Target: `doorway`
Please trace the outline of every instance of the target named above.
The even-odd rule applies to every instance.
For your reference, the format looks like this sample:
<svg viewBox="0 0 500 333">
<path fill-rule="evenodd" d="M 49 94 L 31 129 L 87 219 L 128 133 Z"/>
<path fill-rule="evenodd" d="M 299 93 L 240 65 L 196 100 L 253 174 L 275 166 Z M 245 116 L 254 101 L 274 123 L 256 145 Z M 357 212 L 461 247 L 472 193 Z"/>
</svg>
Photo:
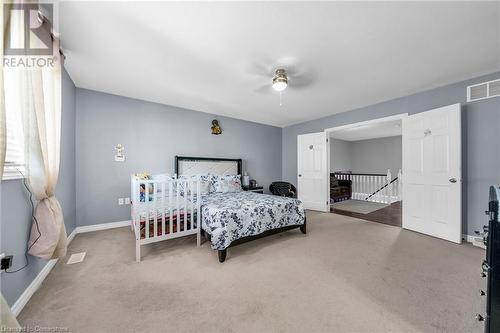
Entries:
<svg viewBox="0 0 500 333">
<path fill-rule="evenodd" d="M 400 119 L 402 124 L 402 171 L 398 179 L 401 186 L 390 186 L 391 177 L 386 174 L 386 186 L 382 184 L 372 192 L 357 188 L 351 189 L 351 196 L 344 199 L 351 199 L 382 198 L 382 203 L 393 199 L 395 191 L 401 189 L 396 195 L 402 198 L 402 228 L 458 243 L 462 242 L 461 199 L 462 170 L 461 165 L 461 105 L 458 103 L 411 115 L 405 114 L 327 129 L 321 132 L 298 135 L 297 145 L 298 197 L 303 203 L 305 208 L 328 212 L 330 199 L 330 142 L 329 137 L 331 132 L 354 128 L 362 128 L 361 132 L 370 132 L 365 126 Z M 345 176 L 349 181 L 349 175 L 338 174 L 339 183 Z M 357 193 L 358 197 L 352 198 L 352 193 Z M 341 197 L 343 192 L 338 193 Z"/>
<path fill-rule="evenodd" d="M 327 129 L 329 160 L 328 158 L 329 200 L 329 209 L 331 213 L 354 217 L 370 221 L 402 227 L 402 192 L 401 188 L 402 168 L 402 121 L 406 114 L 388 117 Z"/>
</svg>

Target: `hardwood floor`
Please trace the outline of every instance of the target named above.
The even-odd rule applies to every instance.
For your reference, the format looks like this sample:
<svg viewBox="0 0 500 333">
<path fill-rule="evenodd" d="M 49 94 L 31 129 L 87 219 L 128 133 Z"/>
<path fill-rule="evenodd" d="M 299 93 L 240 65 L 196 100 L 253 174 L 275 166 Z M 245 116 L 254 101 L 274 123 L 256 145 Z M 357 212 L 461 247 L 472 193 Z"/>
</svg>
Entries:
<svg viewBox="0 0 500 333">
<path fill-rule="evenodd" d="M 367 214 L 358 213 L 332 208 L 332 213 L 353 217 L 369 221 L 375 222 L 401 227 L 402 225 L 402 202 L 398 201 L 386 207 Z"/>
</svg>

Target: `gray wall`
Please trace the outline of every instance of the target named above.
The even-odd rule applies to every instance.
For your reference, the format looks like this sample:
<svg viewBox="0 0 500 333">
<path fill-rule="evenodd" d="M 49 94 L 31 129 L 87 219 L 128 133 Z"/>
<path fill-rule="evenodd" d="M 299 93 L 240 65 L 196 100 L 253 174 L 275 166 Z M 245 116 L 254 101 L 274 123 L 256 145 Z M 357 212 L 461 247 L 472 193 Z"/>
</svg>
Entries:
<svg viewBox="0 0 500 333">
<path fill-rule="evenodd" d="M 351 150 L 351 142 L 343 140 L 338 139 L 330 138 L 330 172 L 341 171 L 352 171 Z"/>
<path fill-rule="evenodd" d="M 351 171 L 354 173 L 386 173 L 387 169 L 391 169 L 393 175 L 397 174 L 402 165 L 402 136 L 391 137 L 354 141 L 348 141 L 330 138 L 330 168 L 331 172 L 338 171 Z"/>
<path fill-rule="evenodd" d="M 284 128 L 282 137 L 283 155 L 283 179 L 297 184 L 297 135 L 321 131 L 327 128 L 403 113 L 413 114 L 459 102 L 463 104 L 462 124 L 463 168 L 463 232 L 471 235 L 486 222 L 484 211 L 487 205 L 488 193 L 488 185 L 500 183 L 500 157 L 498 145 L 498 133 L 500 133 L 500 98 L 494 98 L 470 103 L 466 103 L 466 86 L 476 83 L 500 78 L 500 72 L 401 98 L 299 124 Z"/>
<path fill-rule="evenodd" d="M 351 157 L 352 171 L 355 173 L 380 173 L 385 174 L 389 168 L 394 176 L 395 176 L 402 167 L 402 136 L 397 136 L 395 137 L 390 137 L 367 140 L 355 141 L 351 142 Z"/>
<path fill-rule="evenodd" d="M 59 179 L 56 190 L 56 196 L 60 201 L 63 211 L 66 229 L 68 234 L 74 230 L 76 223 L 76 206 L 75 165 L 75 84 L 64 70 L 62 85 L 62 121 L 60 170 Z M 31 210 L 27 193 L 24 188 L 21 180 L 11 180 L 1 182 L 1 211 L 0 230 L 1 237 L 0 252 L 15 255 L 12 270 L 20 268 L 25 264 L 25 253 L 29 234 L 31 227 Z M 10 306 L 14 303 L 45 265 L 48 261 L 29 256 L 29 266 L 19 272 L 10 274 L 6 273 L 1 273 L 1 291 Z"/>
<path fill-rule="evenodd" d="M 126 205 L 118 206 L 118 197 L 130 197 L 130 174 L 138 172 L 160 173 L 165 172 L 173 173 L 174 155 L 237 158 L 243 158 L 243 170 L 267 188 L 270 182 L 281 179 L 281 128 L 223 117 L 218 117 L 224 134 L 217 136 L 211 135 L 210 126 L 214 115 L 82 89 L 77 89 L 76 148 L 77 226 L 126 220 L 130 220 L 130 207 Z M 114 162 L 114 146 L 119 143 L 125 146 L 126 163 Z"/>
</svg>

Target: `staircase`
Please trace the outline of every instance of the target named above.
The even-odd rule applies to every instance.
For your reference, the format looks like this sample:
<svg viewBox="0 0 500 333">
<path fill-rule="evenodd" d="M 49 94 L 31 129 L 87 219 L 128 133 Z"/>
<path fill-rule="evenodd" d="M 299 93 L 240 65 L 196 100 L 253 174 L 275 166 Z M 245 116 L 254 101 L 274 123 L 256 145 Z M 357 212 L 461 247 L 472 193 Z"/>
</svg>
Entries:
<svg viewBox="0 0 500 333">
<path fill-rule="evenodd" d="M 384 174 L 347 173 L 339 172 L 334 173 L 338 180 L 349 180 L 352 182 L 351 189 L 352 194 L 351 199 L 390 204 L 402 200 L 402 174 L 400 169 L 398 173 L 394 179 L 390 169 Z"/>
</svg>

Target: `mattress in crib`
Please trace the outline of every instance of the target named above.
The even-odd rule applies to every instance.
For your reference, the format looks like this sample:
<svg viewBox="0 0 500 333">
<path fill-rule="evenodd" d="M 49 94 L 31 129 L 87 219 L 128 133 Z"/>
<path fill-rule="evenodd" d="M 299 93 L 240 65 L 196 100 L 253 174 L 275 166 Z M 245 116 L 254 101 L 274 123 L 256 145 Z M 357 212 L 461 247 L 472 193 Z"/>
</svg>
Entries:
<svg viewBox="0 0 500 333">
<path fill-rule="evenodd" d="M 194 225 L 193 227 L 196 227 L 196 222 L 197 216 L 196 211 L 193 215 L 193 219 L 191 219 L 191 214 L 189 213 L 186 214 L 187 218 L 184 224 L 184 212 L 178 216 L 173 214 L 172 218 L 172 233 L 180 232 L 192 229 L 192 221 Z M 140 238 L 142 239 L 146 238 L 146 232 L 149 232 L 148 237 L 152 237 L 155 235 L 154 230 L 154 218 L 149 218 L 147 222 L 144 219 L 140 221 Z M 163 224 L 165 224 L 165 234 L 170 234 L 170 216 L 166 215 L 165 217 L 165 221 L 160 217 L 158 217 L 156 222 L 157 228 L 156 236 L 159 236 L 163 235 Z M 147 223 L 148 228 L 145 227 Z"/>
<path fill-rule="evenodd" d="M 248 236 L 252 236 L 260 234 L 268 230 L 276 229 L 282 227 L 304 224 L 305 218 L 305 210 L 302 203 L 296 199 L 243 191 L 242 192 L 220 193 L 212 193 L 203 196 L 201 207 L 202 228 L 211 236 L 211 245 L 213 249 L 222 250 L 226 249 L 235 240 Z"/>
</svg>

